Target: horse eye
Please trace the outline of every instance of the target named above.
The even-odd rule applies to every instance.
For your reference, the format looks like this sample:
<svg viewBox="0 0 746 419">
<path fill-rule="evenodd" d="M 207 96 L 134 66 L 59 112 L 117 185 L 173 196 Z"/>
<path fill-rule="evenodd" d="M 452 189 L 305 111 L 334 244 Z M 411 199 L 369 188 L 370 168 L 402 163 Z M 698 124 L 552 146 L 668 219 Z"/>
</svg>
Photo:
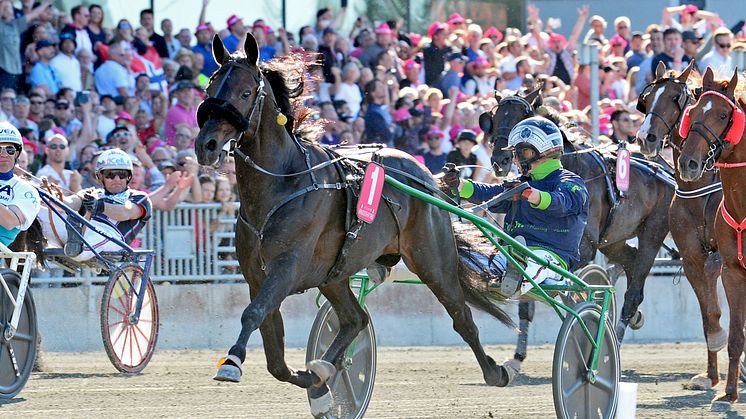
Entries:
<svg viewBox="0 0 746 419">
<path fill-rule="evenodd" d="M 251 91 L 249 90 L 245 91 L 241 94 L 241 96 L 244 100 L 245 99 L 249 98 L 251 94 Z"/>
<path fill-rule="evenodd" d="M 723 120 L 725 120 L 726 119 L 728 115 L 725 113 L 721 113 L 720 115 L 720 119 Z"/>
<path fill-rule="evenodd" d="M 673 101 L 675 102 L 678 102 L 680 98 L 680 95 L 676 95 L 673 97 Z"/>
</svg>

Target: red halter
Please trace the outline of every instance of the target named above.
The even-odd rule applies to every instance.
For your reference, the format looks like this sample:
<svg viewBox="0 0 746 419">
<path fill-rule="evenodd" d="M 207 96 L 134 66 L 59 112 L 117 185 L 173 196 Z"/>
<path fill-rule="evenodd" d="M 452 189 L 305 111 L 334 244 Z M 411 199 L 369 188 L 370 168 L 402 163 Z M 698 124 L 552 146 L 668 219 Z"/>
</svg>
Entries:
<svg viewBox="0 0 746 419">
<path fill-rule="evenodd" d="M 717 96 L 726 101 L 731 106 L 733 113 L 723 140 L 736 146 L 740 141 L 744 130 L 744 124 L 746 120 L 744 113 L 736 103 L 726 96 L 716 91 L 707 91 L 701 95 L 699 100 L 708 95 Z M 686 108 L 679 129 L 679 134 L 683 140 L 687 138 L 691 126 L 690 111 L 697 105 L 698 102 Z"/>
<path fill-rule="evenodd" d="M 737 257 L 742 268 L 746 270 L 746 264 L 744 263 L 743 248 L 742 237 L 742 233 L 746 228 L 746 219 L 745 219 L 739 223 L 735 220 L 727 210 L 725 204 L 724 200 L 722 200 L 720 205 L 721 209 L 721 213 L 724 219 L 728 225 L 736 231 L 737 239 Z"/>
</svg>

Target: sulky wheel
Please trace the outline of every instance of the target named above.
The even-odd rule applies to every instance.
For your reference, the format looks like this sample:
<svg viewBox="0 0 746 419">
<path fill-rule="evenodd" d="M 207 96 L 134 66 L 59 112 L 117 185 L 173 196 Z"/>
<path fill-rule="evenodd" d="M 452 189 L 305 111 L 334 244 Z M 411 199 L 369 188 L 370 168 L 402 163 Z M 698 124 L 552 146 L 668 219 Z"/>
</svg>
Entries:
<svg viewBox="0 0 746 419">
<path fill-rule="evenodd" d="M 354 350 L 349 358 L 346 353 L 342 363 L 342 368 L 338 370 L 336 374 L 327 381 L 334 399 L 334 406 L 330 412 L 323 417 L 330 419 L 343 418 L 357 419 L 364 416 L 372 395 L 376 371 L 376 343 L 372 320 L 367 327 L 361 331 L 353 342 Z M 320 359 L 331 344 L 339 329 L 339 321 L 330 303 L 326 302 L 319 310 L 310 333 L 307 349 L 306 361 Z M 363 307 L 368 315 L 367 308 Z"/>
<path fill-rule="evenodd" d="M 589 264 L 579 271 L 577 275 L 580 279 L 590 285 L 612 285 L 607 271 L 600 266 L 595 264 Z M 617 310 L 616 301 L 616 294 L 612 293 L 610 298 L 609 305 L 607 312 L 612 325 L 616 323 Z M 598 298 L 594 300 L 600 307 L 603 303 L 603 295 L 599 293 Z"/>
<path fill-rule="evenodd" d="M 143 294 L 139 297 L 143 299 L 141 311 L 138 319 L 134 318 L 140 287 L 143 280 L 143 268 L 133 263 L 127 263 L 120 266 L 118 270 L 111 273 L 103 293 L 101 307 L 101 330 L 104 347 L 108 356 L 115 368 L 121 372 L 134 373 L 142 371 L 147 365 L 153 354 L 158 336 L 159 318 L 157 300 L 153 284 L 148 279 Z"/>
<path fill-rule="evenodd" d="M 589 381 L 588 372 L 591 365 L 591 351 L 593 346 L 584 333 L 581 325 L 575 317 L 569 314 L 565 318 L 559 332 L 555 348 L 553 363 L 553 377 L 552 382 L 555 410 L 558 418 L 614 418 L 619 391 L 620 365 L 618 344 L 611 322 L 607 321 L 603 323 L 605 329 L 594 383 Z M 574 308 L 589 330 L 594 339 L 600 323 L 600 308 L 594 304 L 586 302 L 579 304 Z"/>
<path fill-rule="evenodd" d="M 0 398 L 7 399 L 14 397 L 23 389 L 32 371 L 36 357 L 37 327 L 35 305 L 30 291 L 27 287 L 22 307 L 17 329 L 12 331 L 10 323 L 14 308 L 14 303 L 0 284 L 0 328 L 3 332 L 0 338 Z M 11 293 L 15 298 L 18 294 L 21 277 L 17 272 L 5 269 L 1 273 Z"/>
</svg>

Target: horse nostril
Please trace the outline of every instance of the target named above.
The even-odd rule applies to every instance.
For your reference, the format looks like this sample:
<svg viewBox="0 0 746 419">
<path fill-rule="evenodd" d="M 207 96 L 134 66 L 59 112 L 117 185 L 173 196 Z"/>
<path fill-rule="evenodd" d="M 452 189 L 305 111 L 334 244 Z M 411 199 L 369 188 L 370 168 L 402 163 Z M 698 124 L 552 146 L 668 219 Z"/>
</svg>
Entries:
<svg viewBox="0 0 746 419">
<path fill-rule="evenodd" d="M 205 147 L 208 151 L 212 152 L 216 150 L 217 148 L 217 142 L 214 138 L 209 140 L 205 143 Z"/>
<path fill-rule="evenodd" d="M 657 139 L 656 137 L 652 135 L 648 135 L 646 138 L 647 142 L 653 143 L 657 141 Z"/>
<path fill-rule="evenodd" d="M 687 165 L 689 170 L 694 171 L 698 170 L 699 168 L 699 164 L 697 161 L 693 160 L 689 160 L 688 164 Z"/>
</svg>

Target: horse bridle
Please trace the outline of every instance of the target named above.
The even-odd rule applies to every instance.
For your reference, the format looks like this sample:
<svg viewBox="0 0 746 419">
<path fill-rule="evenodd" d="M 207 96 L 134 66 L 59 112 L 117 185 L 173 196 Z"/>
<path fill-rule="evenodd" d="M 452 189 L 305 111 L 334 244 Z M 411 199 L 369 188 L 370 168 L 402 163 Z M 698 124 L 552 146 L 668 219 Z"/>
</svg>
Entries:
<svg viewBox="0 0 746 419">
<path fill-rule="evenodd" d="M 522 107 L 525 114 L 524 119 L 536 115 L 532 106 L 525 98 L 519 96 L 506 96 L 499 101 L 495 109 L 498 111 L 501 105 L 506 105 L 512 102 L 518 103 Z M 495 148 L 495 143 L 500 139 L 507 139 L 512 128 L 503 126 L 495 128 L 495 134 L 490 141 L 493 149 Z M 507 134 L 501 134 L 501 132 L 507 131 Z"/>
<path fill-rule="evenodd" d="M 637 106 L 637 110 L 644 114 L 648 114 L 659 119 L 665 126 L 668 131 L 662 140 L 667 141 L 670 146 L 680 152 L 680 147 L 672 142 L 670 139 L 680 123 L 682 119 L 686 106 L 690 102 L 692 95 L 686 82 L 681 81 L 676 78 L 668 77 L 659 80 L 655 80 L 647 84 L 638 96 Z M 648 90 L 652 89 L 656 85 L 665 83 L 668 82 L 672 82 L 683 86 L 683 91 L 677 102 L 679 109 L 679 115 L 676 121 L 673 125 L 669 125 L 665 119 L 659 114 L 652 110 L 648 112 L 641 100 L 644 95 L 649 94 Z"/>
<path fill-rule="evenodd" d="M 733 114 L 729 119 L 728 123 L 720 134 L 716 134 L 710 127 L 701 121 L 696 121 L 690 125 L 689 132 L 695 131 L 704 138 L 708 145 L 708 156 L 704 163 L 704 171 L 712 171 L 716 166 L 716 160 L 722 152 L 724 146 L 724 142 L 721 138 L 729 132 L 733 123 Z M 700 126 L 704 128 L 706 132 L 699 129 Z"/>
</svg>

